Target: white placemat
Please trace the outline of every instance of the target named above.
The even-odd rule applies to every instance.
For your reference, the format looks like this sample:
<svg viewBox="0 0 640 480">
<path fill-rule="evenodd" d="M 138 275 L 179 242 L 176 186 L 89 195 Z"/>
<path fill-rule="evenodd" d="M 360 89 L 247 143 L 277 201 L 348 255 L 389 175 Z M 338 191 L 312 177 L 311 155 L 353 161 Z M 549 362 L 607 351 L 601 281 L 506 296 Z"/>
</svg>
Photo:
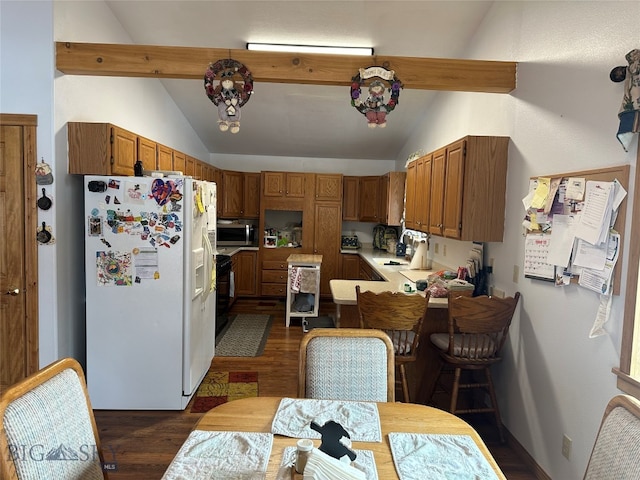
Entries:
<svg viewBox="0 0 640 480">
<path fill-rule="evenodd" d="M 401 480 L 445 479 L 450 480 L 499 480 L 494 471 L 471 437 L 466 435 L 418 434 L 406 433 L 388 433 L 393 458 L 396 469 Z"/>
<path fill-rule="evenodd" d="M 268 433 L 200 431 L 196 430 L 191 433 L 182 446 L 162 478 L 164 480 L 262 480 L 266 479 L 266 473 L 273 443 L 273 435 Z"/>
<path fill-rule="evenodd" d="M 357 456 L 355 461 L 350 464 L 365 473 L 367 480 L 378 480 L 378 478 L 373 451 L 369 450 L 363 450 L 353 449 Z M 291 470 L 296 458 L 296 447 L 285 447 L 276 480 L 291 480 Z"/>
<path fill-rule="evenodd" d="M 382 438 L 379 414 L 377 406 L 374 402 L 362 402 L 327 400 L 282 398 L 273 420 L 271 431 L 274 434 L 278 434 L 295 438 L 320 438 L 320 434 L 309 427 L 312 421 L 322 426 L 328 421 L 332 420 L 342 425 L 349 434 L 352 441 L 381 442 Z"/>
</svg>

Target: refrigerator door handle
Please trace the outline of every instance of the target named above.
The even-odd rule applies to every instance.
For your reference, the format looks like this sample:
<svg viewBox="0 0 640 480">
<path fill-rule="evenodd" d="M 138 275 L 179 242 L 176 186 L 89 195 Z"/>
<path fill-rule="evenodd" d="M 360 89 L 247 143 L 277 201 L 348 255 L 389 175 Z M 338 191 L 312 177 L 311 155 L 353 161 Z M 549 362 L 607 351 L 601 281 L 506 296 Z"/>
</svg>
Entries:
<svg viewBox="0 0 640 480">
<path fill-rule="evenodd" d="M 215 288 L 215 276 L 213 270 L 215 266 L 213 262 L 213 249 L 208 237 L 208 233 L 205 227 L 202 233 L 203 244 L 205 249 L 205 271 L 206 279 L 205 284 L 204 295 L 203 300 L 206 300 L 210 292 L 212 292 Z"/>
</svg>

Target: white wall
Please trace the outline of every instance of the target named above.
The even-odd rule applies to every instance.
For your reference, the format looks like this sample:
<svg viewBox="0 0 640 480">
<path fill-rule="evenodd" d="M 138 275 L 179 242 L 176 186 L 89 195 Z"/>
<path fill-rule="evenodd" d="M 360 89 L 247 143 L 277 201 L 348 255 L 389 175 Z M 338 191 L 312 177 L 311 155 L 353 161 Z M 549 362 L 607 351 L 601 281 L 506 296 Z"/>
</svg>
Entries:
<svg viewBox="0 0 640 480">
<path fill-rule="evenodd" d="M 510 139 L 505 242 L 488 244 L 489 256 L 495 258 L 495 284 L 510 294 L 520 291 L 522 295 L 520 312 L 514 319 L 505 359 L 496 372 L 499 400 L 504 423 L 537 462 L 552 478 L 566 480 L 582 478 L 605 406 L 610 397 L 618 394 L 611 368 L 619 365 L 624 295 L 614 297 L 611 318 L 605 327 L 609 334 L 595 339 L 588 338 L 598 304 L 598 295 L 577 286 L 557 288 L 551 284 L 518 277 L 517 284 L 512 281 L 514 264 L 522 270 L 524 247 L 521 223 L 524 213 L 520 200 L 527 194 L 529 177 L 626 164 L 631 165 L 631 177 L 635 176 L 635 139 L 631 153 L 626 153 L 616 139 L 617 114 L 622 98 L 622 85 L 609 81 L 609 71 L 616 65 L 626 65 L 625 53 L 640 46 L 640 2 L 496 2 L 472 41 L 466 56 L 470 58 L 493 60 L 514 60 L 518 62 L 517 89 L 510 95 L 443 93 L 435 99 L 425 123 L 417 130 L 397 164 L 402 165 L 410 153 L 420 148 L 429 151 L 466 135 L 510 135 Z M 568 460 L 561 455 L 562 435 L 567 434 L 573 441 L 572 457 Z M 457 249 L 457 256 L 469 249 L 467 243 L 435 239 Z M 626 231 L 630 231 L 631 213 L 628 209 Z M 630 240 L 627 234 L 624 247 L 627 252 Z M 622 275 L 626 279 L 626 263 Z"/>
<path fill-rule="evenodd" d="M 518 88 L 510 95 L 442 93 L 435 98 L 424 124 L 419 126 L 396 163 L 400 170 L 409 154 L 419 149 L 429 151 L 468 134 L 509 135 L 511 139 L 507 199 L 505 242 L 488 244 L 489 255 L 496 259 L 495 284 L 511 294 L 518 290 L 523 294 L 520 313 L 515 317 L 507 355 L 496 376 L 505 425 L 553 479 L 581 479 L 604 407 L 609 398 L 618 392 L 610 369 L 618 364 L 624 295 L 614 299 L 612 317 L 606 326 L 610 336 L 587 339 L 598 297 L 575 286 L 564 289 L 520 277 L 517 284 L 512 281 L 513 265 L 522 265 L 523 250 L 521 198 L 526 194 L 529 176 L 625 164 L 632 165 L 631 177 L 635 174 L 635 153 L 624 153 L 615 136 L 622 88 L 607 79 L 611 68 L 625 63 L 624 55 L 639 44 L 640 2 L 496 2 L 468 49 L 468 58 L 518 61 Z M 53 224 L 56 245 L 39 248 L 41 365 L 66 354 L 82 355 L 84 314 L 82 244 L 83 224 L 80 179 L 66 174 L 66 121 L 109 121 L 202 159 L 209 155 L 157 80 L 63 76 L 54 72 L 53 40 L 125 43 L 130 41 L 103 2 L 26 2 L 0 1 L 0 110 L 4 113 L 35 113 L 39 116 L 38 155 L 54 166 L 54 208 L 41 218 Z M 278 169 L 282 158 L 211 158 L 225 169 L 240 160 L 244 170 Z M 434 258 L 447 266 L 464 257 L 468 243 L 436 239 L 447 246 L 447 258 Z M 364 172 L 356 160 L 334 170 L 349 174 L 379 174 L 394 168 L 384 162 Z M 574 439 L 571 460 L 560 456 L 562 433 Z M 304 159 L 300 163 L 302 171 L 322 171 L 327 162 Z"/>
<path fill-rule="evenodd" d="M 47 188 L 54 201 L 51 210 L 38 212 L 38 220 L 52 227 L 56 244 L 38 246 L 39 306 L 40 329 L 39 336 L 40 361 L 43 365 L 56 358 L 57 340 L 56 310 L 59 304 L 55 274 L 60 243 L 56 214 L 59 209 L 58 194 L 62 180 L 55 167 L 53 125 L 53 93 L 54 59 L 52 53 L 53 20 L 52 3 L 48 1 L 20 2 L 22 1 L 0 1 L 0 56 L 2 63 L 0 70 L 0 113 L 33 114 L 38 115 L 37 142 L 37 156 L 53 166 L 54 184 Z"/>
</svg>

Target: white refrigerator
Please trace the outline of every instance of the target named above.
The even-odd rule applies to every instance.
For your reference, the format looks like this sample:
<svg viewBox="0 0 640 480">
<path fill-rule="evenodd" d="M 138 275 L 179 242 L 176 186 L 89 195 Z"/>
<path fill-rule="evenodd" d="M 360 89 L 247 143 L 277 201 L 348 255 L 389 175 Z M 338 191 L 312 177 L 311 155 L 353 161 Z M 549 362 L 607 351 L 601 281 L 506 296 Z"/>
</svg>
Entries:
<svg viewBox="0 0 640 480">
<path fill-rule="evenodd" d="M 86 376 L 92 406 L 97 409 L 116 409 L 183 410 L 209 368 L 214 355 L 215 319 L 215 264 L 216 184 L 180 176 L 159 178 L 147 177 L 86 176 L 84 185 L 85 205 L 86 337 Z"/>
</svg>

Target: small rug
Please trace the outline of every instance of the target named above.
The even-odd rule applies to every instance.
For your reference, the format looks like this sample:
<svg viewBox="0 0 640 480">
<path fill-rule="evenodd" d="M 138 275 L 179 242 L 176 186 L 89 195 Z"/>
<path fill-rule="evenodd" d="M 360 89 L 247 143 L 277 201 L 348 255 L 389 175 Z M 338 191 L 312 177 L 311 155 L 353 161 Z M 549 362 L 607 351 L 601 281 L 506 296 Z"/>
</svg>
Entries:
<svg viewBox="0 0 640 480">
<path fill-rule="evenodd" d="M 205 376 L 198 389 L 194 398 L 191 409 L 191 413 L 203 413 L 218 405 L 234 400 L 250 397 L 258 397 L 258 372 L 221 372 L 209 371 Z"/>
<path fill-rule="evenodd" d="M 227 326 L 217 337 L 215 351 L 215 356 L 234 357 L 254 357 L 262 355 L 272 323 L 273 318 L 269 315 L 257 314 L 239 314 L 230 320 Z"/>
</svg>

